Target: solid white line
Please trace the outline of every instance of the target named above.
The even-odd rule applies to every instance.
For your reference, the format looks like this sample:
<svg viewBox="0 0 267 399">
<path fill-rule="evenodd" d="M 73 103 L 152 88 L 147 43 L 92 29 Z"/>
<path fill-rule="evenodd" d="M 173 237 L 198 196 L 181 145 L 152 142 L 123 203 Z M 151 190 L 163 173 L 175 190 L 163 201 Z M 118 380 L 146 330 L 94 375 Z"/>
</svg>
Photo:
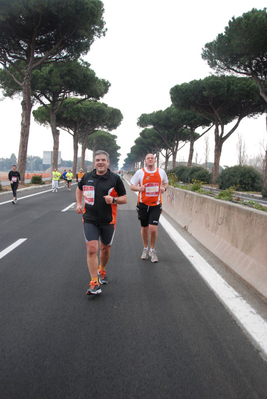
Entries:
<svg viewBox="0 0 267 399">
<path fill-rule="evenodd" d="M 228 309 L 239 325 L 241 325 L 246 332 L 263 353 L 267 357 L 267 324 L 265 320 L 228 284 L 208 263 L 177 231 L 166 219 L 162 214 L 160 218 L 160 223 L 174 242 L 207 284 L 217 297 L 224 305 Z M 126 180 L 129 185 L 128 179 Z"/>
<path fill-rule="evenodd" d="M 75 202 L 74 202 L 67 207 L 60 212 L 65 212 L 75 205 L 77 203 Z"/>
<path fill-rule="evenodd" d="M 47 190 L 37 193 L 32 194 L 18 198 L 18 201 L 20 201 L 24 199 L 29 198 L 33 196 L 39 195 L 50 192 L 52 191 L 52 187 L 51 189 Z M 1 202 L 0 205 L 4 205 L 5 204 L 10 203 L 13 201 L 11 200 L 3 202 Z M 63 189 L 64 187 L 63 185 L 62 187 L 58 187 L 58 189 Z M 73 183 L 73 185 L 77 184 L 78 183 Z M 12 195 L 12 192 L 11 193 Z"/>
<path fill-rule="evenodd" d="M 18 201 L 20 201 L 26 198 L 28 198 L 34 196 L 43 194 L 49 192 L 51 192 L 51 188 L 50 190 L 43 191 L 38 193 L 36 193 L 29 195 L 19 198 L 18 197 Z M 8 200 L 10 201 L 7 201 L 0 203 L 0 205 L 3 205 L 7 203 L 11 203 L 12 200 Z"/>
<path fill-rule="evenodd" d="M 27 238 L 23 238 L 18 240 L 14 243 L 8 247 L 4 250 L 0 252 L 0 259 L 2 258 L 17 247 L 25 241 L 27 240 Z"/>
<path fill-rule="evenodd" d="M 242 298 L 205 260 L 174 228 L 161 214 L 160 222 L 163 227 L 170 236 L 174 242 L 209 286 L 214 292 L 218 298 L 232 314 L 238 323 L 243 326 L 246 332 L 259 347 L 263 353 L 267 356 L 267 324 L 265 320 Z"/>
</svg>

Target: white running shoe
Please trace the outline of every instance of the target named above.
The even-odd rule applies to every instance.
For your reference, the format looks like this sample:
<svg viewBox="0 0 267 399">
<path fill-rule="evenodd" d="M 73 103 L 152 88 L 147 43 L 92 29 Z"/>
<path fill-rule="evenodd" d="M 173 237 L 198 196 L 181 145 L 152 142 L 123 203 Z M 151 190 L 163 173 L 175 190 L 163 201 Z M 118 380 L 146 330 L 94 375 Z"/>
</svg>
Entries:
<svg viewBox="0 0 267 399">
<path fill-rule="evenodd" d="M 144 260 L 148 259 L 148 252 L 149 250 L 144 248 L 141 256 L 141 259 Z"/>
<path fill-rule="evenodd" d="M 158 259 L 157 254 L 155 250 L 153 251 L 150 250 L 149 255 L 151 258 L 151 262 L 153 263 L 157 263 L 158 261 Z"/>
</svg>

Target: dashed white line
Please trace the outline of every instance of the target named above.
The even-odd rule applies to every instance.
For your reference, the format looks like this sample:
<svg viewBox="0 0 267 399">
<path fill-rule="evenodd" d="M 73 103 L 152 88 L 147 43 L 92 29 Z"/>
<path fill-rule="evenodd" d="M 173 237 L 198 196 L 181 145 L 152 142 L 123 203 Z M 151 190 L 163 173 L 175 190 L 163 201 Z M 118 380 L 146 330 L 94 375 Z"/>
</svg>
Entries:
<svg viewBox="0 0 267 399">
<path fill-rule="evenodd" d="M 27 238 L 23 238 L 16 241 L 16 242 L 12 244 L 4 250 L 3 249 L 0 253 L 0 259 L 2 258 L 13 250 L 20 245 L 25 241 L 27 240 Z"/>
<path fill-rule="evenodd" d="M 67 207 L 60 212 L 65 212 L 71 208 L 77 203 L 75 202 L 74 202 Z"/>
</svg>

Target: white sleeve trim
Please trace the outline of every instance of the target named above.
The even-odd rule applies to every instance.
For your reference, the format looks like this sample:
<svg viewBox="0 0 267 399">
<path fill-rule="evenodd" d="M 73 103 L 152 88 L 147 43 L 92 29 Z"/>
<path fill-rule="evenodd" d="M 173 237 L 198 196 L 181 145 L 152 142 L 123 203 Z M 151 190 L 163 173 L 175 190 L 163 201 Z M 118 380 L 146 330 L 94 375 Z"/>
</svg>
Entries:
<svg viewBox="0 0 267 399">
<path fill-rule="evenodd" d="M 137 185 L 142 182 L 144 173 L 142 169 L 139 169 L 132 177 L 130 181 L 132 185 Z"/>
</svg>

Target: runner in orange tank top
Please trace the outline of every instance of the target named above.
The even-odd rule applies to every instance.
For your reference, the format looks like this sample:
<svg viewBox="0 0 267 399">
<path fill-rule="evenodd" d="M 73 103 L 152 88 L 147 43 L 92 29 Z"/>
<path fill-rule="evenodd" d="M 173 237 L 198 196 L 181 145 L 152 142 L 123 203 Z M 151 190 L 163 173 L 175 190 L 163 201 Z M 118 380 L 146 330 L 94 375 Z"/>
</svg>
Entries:
<svg viewBox="0 0 267 399">
<path fill-rule="evenodd" d="M 156 160 L 153 154 L 147 154 L 145 161 L 145 167 L 137 171 L 131 179 L 131 190 L 138 191 L 138 202 L 137 206 L 138 218 L 141 224 L 141 235 L 144 247 L 142 252 L 141 259 L 148 259 L 148 256 L 151 256 L 151 262 L 154 263 L 158 262 L 158 258 L 155 249 L 158 233 L 158 224 L 162 208 L 162 195 L 166 190 L 168 186 L 168 178 L 165 171 L 163 169 L 155 168 Z M 150 241 L 150 251 L 148 247 Z"/>
</svg>

